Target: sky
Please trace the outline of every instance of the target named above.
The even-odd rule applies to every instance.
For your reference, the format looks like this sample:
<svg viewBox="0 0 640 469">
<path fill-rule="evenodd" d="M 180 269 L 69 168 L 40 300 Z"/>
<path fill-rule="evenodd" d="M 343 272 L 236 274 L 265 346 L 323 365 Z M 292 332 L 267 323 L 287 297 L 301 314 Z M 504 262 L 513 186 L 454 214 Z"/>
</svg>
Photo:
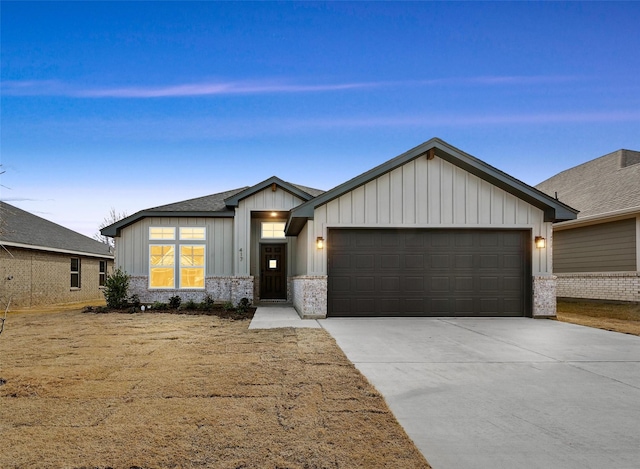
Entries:
<svg viewBox="0 0 640 469">
<path fill-rule="evenodd" d="M 640 2 L 223 2 L 0 2 L 1 31 L 0 148 L 0 200 L 92 237 L 111 210 L 130 215 L 142 209 L 252 185 L 275 175 L 288 182 L 328 190 L 436 136 L 532 186 L 561 171 L 622 148 L 640 151 Z"/>
</svg>

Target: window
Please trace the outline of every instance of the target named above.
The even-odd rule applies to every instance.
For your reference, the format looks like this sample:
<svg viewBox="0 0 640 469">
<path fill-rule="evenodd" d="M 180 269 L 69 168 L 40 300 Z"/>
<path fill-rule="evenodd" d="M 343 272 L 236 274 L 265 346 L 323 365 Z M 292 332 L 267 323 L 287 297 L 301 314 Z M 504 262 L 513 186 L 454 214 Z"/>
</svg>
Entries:
<svg viewBox="0 0 640 469">
<path fill-rule="evenodd" d="M 150 269 L 150 288 L 175 288 L 175 277 L 174 273 L 175 267 L 175 249 L 174 245 L 150 245 L 150 255 L 149 259 Z"/>
<path fill-rule="evenodd" d="M 150 227 L 149 232 L 149 240 L 175 240 L 175 227 Z"/>
<path fill-rule="evenodd" d="M 71 288 L 80 288 L 80 258 L 71 258 L 70 273 L 71 277 L 70 278 L 70 284 Z"/>
<path fill-rule="evenodd" d="M 205 288 L 204 274 L 205 270 L 205 245 L 182 245 L 180 248 L 180 288 Z"/>
<path fill-rule="evenodd" d="M 103 260 L 99 261 L 99 286 L 104 286 L 106 281 L 107 269 L 107 261 Z"/>
<path fill-rule="evenodd" d="M 284 239 L 285 237 L 284 228 L 285 230 L 285 222 L 262 222 L 261 237 L 269 239 Z"/>
<path fill-rule="evenodd" d="M 180 235 L 180 240 L 205 240 L 205 227 L 182 227 L 179 229 Z"/>
</svg>

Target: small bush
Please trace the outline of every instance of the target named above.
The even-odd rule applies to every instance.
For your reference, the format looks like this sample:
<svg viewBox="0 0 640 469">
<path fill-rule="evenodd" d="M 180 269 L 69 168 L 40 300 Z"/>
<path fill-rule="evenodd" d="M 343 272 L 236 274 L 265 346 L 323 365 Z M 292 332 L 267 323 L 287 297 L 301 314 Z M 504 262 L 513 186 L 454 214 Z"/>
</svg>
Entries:
<svg viewBox="0 0 640 469">
<path fill-rule="evenodd" d="M 180 307 L 181 303 L 181 297 L 180 297 L 176 295 L 169 298 L 169 307 L 172 309 L 176 309 Z"/>
<path fill-rule="evenodd" d="M 235 310 L 235 308 L 232 302 L 228 301 L 223 304 L 223 309 L 228 312 L 231 311 Z"/>
<path fill-rule="evenodd" d="M 169 308 L 169 304 L 157 301 L 150 305 L 149 309 L 158 310 L 165 310 Z"/>
<path fill-rule="evenodd" d="M 136 294 L 130 296 L 128 301 L 129 305 L 130 305 L 136 308 L 139 308 L 141 305 L 140 299 L 138 295 Z"/>
<path fill-rule="evenodd" d="M 127 294 L 129 286 L 130 276 L 119 268 L 110 275 L 108 275 L 106 280 L 103 293 L 108 307 L 113 308 L 121 308 L 127 305 L 128 296 Z"/>
<path fill-rule="evenodd" d="M 236 308 L 237 312 L 242 314 L 247 313 L 251 304 L 248 298 L 247 299 L 246 297 L 241 299 Z"/>
<path fill-rule="evenodd" d="M 194 301 L 195 300 L 190 299 L 183 305 L 182 309 L 191 310 L 197 310 L 199 305 Z"/>
<path fill-rule="evenodd" d="M 204 310 L 209 311 L 213 309 L 215 305 L 215 302 L 213 298 L 208 294 L 207 294 L 201 304 L 201 308 Z"/>
</svg>

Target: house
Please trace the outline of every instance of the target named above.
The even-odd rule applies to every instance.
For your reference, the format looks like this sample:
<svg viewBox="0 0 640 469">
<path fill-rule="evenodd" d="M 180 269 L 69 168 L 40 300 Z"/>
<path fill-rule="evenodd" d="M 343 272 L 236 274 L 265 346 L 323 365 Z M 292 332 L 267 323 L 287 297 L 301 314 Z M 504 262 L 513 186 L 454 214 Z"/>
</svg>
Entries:
<svg viewBox="0 0 640 469">
<path fill-rule="evenodd" d="M 621 149 L 559 173 L 536 186 L 540 190 L 580 210 L 577 219 L 556 223 L 553 228 L 554 246 L 554 273 L 557 277 L 557 293 L 559 297 L 640 302 L 640 152 Z"/>
<path fill-rule="evenodd" d="M 116 264 L 132 275 L 132 290 L 143 302 L 164 301 L 174 295 L 197 300 L 208 294 L 217 300 L 237 302 L 245 296 L 255 302 L 279 301 L 292 303 L 302 317 L 355 316 L 555 316 L 555 285 L 551 262 L 552 223 L 577 218 L 574 209 L 438 139 L 434 138 L 324 193 L 273 177 L 253 186 L 144 210 L 102 229 L 102 234 L 116 239 Z"/>
<path fill-rule="evenodd" d="M 114 257 L 107 245 L 6 203 L 0 201 L 0 303 L 4 309 L 9 301 L 11 308 L 23 308 L 44 305 L 104 300 L 102 289 L 108 273 L 112 268 Z"/>
</svg>

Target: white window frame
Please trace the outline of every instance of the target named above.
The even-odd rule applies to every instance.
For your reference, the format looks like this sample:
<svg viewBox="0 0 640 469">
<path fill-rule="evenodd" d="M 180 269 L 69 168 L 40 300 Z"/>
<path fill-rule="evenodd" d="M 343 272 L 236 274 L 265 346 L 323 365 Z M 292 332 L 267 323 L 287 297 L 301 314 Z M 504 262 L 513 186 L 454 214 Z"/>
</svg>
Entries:
<svg viewBox="0 0 640 469">
<path fill-rule="evenodd" d="M 155 240 L 159 241 L 174 240 L 176 239 L 176 227 L 164 227 L 154 226 L 149 228 L 149 240 Z M 153 235 L 152 232 L 154 230 L 162 230 L 161 235 Z M 166 234 L 165 232 L 166 229 Z"/>
<path fill-rule="evenodd" d="M 200 226 L 188 226 L 186 227 L 180 227 L 179 230 L 179 239 L 181 240 L 196 241 L 206 241 L 206 227 Z M 187 231 L 188 230 L 202 230 L 202 236 L 204 237 L 199 238 L 191 237 L 187 237 L 184 233 L 183 235 L 183 231 Z"/>
<path fill-rule="evenodd" d="M 284 229 L 286 225 L 286 222 L 278 221 L 262 221 L 260 227 L 260 231 L 261 229 L 260 235 L 261 239 L 276 240 L 282 240 L 286 239 L 286 235 L 284 235 Z M 275 236 L 275 229 L 267 230 L 274 235 L 271 236 L 265 236 L 265 226 L 279 224 L 283 225 L 282 236 Z"/>
<path fill-rule="evenodd" d="M 78 291 L 81 287 L 81 257 L 70 257 L 70 288 Z M 73 270 L 73 261 L 77 259 L 77 270 Z M 77 276 L 77 286 L 73 286 L 73 281 L 74 275 Z"/>
<path fill-rule="evenodd" d="M 178 284 L 178 288 L 182 290 L 204 290 L 206 286 L 206 253 L 207 249 L 205 244 L 180 244 L 179 247 L 178 258 L 179 258 L 177 267 L 179 273 Z M 193 248 L 195 247 L 203 249 L 203 265 L 197 265 L 183 266 L 182 261 L 182 248 Z M 203 285 L 191 287 L 192 286 L 182 286 L 182 270 L 185 269 L 191 269 L 201 268 L 203 273 Z"/>
<path fill-rule="evenodd" d="M 176 255 L 177 257 L 176 245 L 174 244 L 155 243 L 149 245 L 148 272 L 148 283 L 149 289 L 167 289 L 172 290 L 176 289 L 176 283 L 177 279 L 176 272 Z M 152 280 L 152 270 L 154 267 L 151 263 L 151 259 L 152 255 L 151 251 L 153 247 L 157 247 L 159 246 L 165 246 L 173 248 L 173 264 L 171 267 L 173 270 L 173 286 L 153 286 L 151 282 Z M 155 266 L 155 268 L 169 268 L 169 266 Z"/>
</svg>

